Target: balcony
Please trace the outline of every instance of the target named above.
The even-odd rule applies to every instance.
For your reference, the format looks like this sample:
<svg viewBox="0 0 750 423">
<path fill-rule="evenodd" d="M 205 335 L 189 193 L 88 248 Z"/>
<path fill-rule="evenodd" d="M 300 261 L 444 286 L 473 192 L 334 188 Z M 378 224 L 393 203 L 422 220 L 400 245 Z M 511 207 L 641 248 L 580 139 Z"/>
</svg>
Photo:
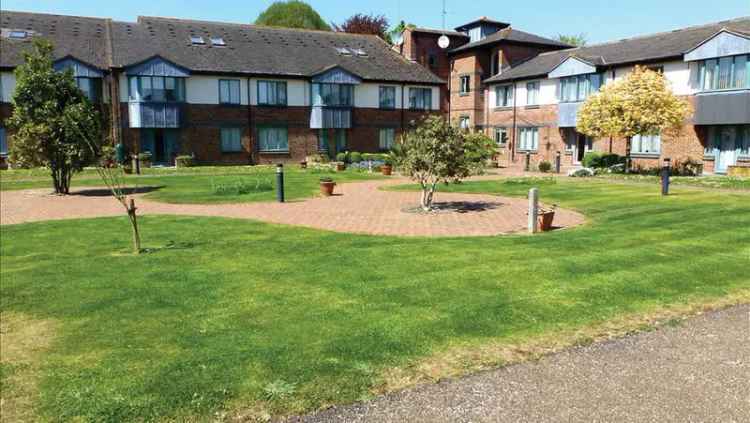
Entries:
<svg viewBox="0 0 750 423">
<path fill-rule="evenodd" d="M 311 111 L 310 126 L 311 129 L 325 129 L 329 128 L 340 129 L 348 129 L 352 127 L 352 111 L 351 107 L 335 107 L 313 106 Z"/>
<path fill-rule="evenodd" d="M 572 128 L 576 127 L 577 118 L 577 114 L 579 107 L 584 103 L 580 102 L 574 102 L 570 103 L 559 103 L 558 108 L 558 127 L 563 128 Z"/>
<path fill-rule="evenodd" d="M 129 124 L 130 128 L 180 128 L 182 113 L 182 103 L 154 102 L 129 102 Z"/>
<path fill-rule="evenodd" d="M 744 90 L 709 92 L 696 94 L 695 104 L 694 125 L 719 125 L 746 124 L 750 123 L 750 90 Z"/>
</svg>

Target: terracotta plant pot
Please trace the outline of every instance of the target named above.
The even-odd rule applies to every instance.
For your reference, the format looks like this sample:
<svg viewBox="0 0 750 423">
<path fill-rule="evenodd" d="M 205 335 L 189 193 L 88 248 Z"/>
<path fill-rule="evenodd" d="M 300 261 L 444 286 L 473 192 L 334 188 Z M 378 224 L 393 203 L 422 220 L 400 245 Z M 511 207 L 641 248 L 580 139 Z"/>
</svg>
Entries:
<svg viewBox="0 0 750 423">
<path fill-rule="evenodd" d="M 382 175 L 389 176 L 392 174 L 392 166 L 387 164 L 385 164 L 381 166 L 381 171 Z"/>
<path fill-rule="evenodd" d="M 328 182 L 321 181 L 320 184 L 320 191 L 323 196 L 332 196 L 336 183 L 332 181 Z"/>
<path fill-rule="evenodd" d="M 549 231 L 552 229 L 552 225 L 555 213 L 554 211 L 541 212 L 538 217 L 539 221 L 540 231 Z"/>
<path fill-rule="evenodd" d="M 341 162 L 337 162 L 339 163 L 336 163 L 336 171 L 342 171 L 346 170 L 346 164 Z"/>
</svg>

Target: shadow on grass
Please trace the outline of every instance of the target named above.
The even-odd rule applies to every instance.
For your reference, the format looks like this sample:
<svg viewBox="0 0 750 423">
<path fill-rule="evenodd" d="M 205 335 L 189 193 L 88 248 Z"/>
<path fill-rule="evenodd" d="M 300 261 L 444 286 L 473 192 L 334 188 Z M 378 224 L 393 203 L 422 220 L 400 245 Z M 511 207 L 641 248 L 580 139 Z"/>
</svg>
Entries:
<svg viewBox="0 0 750 423">
<path fill-rule="evenodd" d="M 89 197 L 104 197 L 111 196 L 112 192 L 106 188 L 95 188 L 91 189 L 81 189 L 71 192 L 70 195 L 73 195 Z M 125 195 L 142 194 L 149 193 L 164 188 L 164 186 L 140 186 L 138 187 L 127 187 L 122 190 Z"/>
</svg>

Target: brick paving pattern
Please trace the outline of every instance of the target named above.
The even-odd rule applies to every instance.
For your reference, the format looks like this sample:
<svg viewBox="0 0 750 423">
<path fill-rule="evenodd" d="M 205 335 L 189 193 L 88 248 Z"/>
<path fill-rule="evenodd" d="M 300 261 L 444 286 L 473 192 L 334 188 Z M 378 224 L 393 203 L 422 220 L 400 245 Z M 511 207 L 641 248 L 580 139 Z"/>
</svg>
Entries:
<svg viewBox="0 0 750 423">
<path fill-rule="evenodd" d="M 460 207 L 430 214 L 412 213 L 403 211 L 418 206 L 419 193 L 386 191 L 379 189 L 383 185 L 406 183 L 405 179 L 394 179 L 386 181 L 373 181 L 341 184 L 336 187 L 337 195 L 285 203 L 263 202 L 213 205 L 169 204 L 147 200 L 140 195 L 135 196 L 140 215 L 161 214 L 242 218 L 342 232 L 379 235 L 443 237 L 458 236 L 485 236 L 521 232 L 525 230 L 527 222 L 527 200 L 488 195 L 437 193 L 435 199 L 437 206 L 459 203 Z M 4 191 L 0 196 L 0 224 L 6 225 L 36 221 L 125 215 L 122 206 L 109 196 L 84 195 L 93 188 L 81 188 L 66 196 L 50 195 L 48 190 Z M 553 225 L 560 227 L 567 227 L 583 224 L 584 218 L 580 213 L 558 208 Z"/>
</svg>

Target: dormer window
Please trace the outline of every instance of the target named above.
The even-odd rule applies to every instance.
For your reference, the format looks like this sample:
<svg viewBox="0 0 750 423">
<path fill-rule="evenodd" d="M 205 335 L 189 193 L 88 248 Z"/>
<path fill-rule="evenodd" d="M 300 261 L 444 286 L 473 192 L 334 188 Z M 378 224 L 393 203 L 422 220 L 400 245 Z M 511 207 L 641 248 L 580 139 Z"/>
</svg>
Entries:
<svg viewBox="0 0 750 423">
<path fill-rule="evenodd" d="M 226 46 L 226 43 L 222 37 L 211 37 L 211 44 L 214 46 L 222 46 L 220 47 Z"/>
<path fill-rule="evenodd" d="M 20 39 L 24 39 L 26 38 L 28 34 L 26 31 L 20 30 L 14 30 L 9 32 L 9 38 Z"/>
<path fill-rule="evenodd" d="M 191 44 L 196 45 L 205 45 L 205 42 L 202 36 L 191 35 L 190 38 Z"/>
</svg>

